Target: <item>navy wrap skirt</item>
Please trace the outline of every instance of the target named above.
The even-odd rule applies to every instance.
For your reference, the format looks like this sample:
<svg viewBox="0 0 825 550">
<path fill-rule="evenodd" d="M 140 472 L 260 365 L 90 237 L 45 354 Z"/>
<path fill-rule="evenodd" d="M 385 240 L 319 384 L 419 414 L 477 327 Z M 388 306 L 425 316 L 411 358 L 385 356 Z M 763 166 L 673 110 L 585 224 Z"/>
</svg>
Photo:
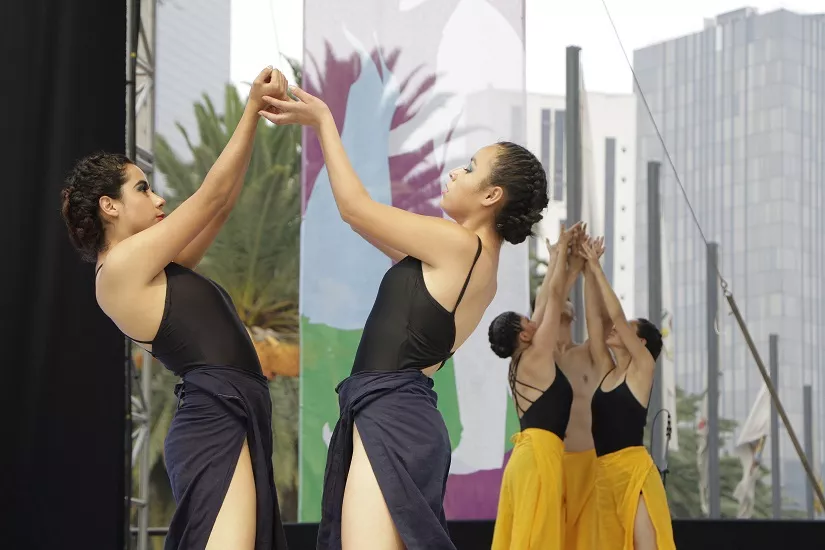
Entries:
<svg viewBox="0 0 825 550">
<path fill-rule="evenodd" d="M 165 442 L 165 461 L 177 507 L 172 519 L 165 544 L 165 550 L 182 549 L 201 550 L 205 547 L 229 486 L 245 439 L 248 443 L 256 489 L 256 550 L 281 550 L 287 548 L 279 511 L 272 464 L 273 442 L 271 423 L 272 406 L 266 377 L 231 367 L 202 367 L 186 372 L 175 390 L 180 401 Z"/>
<path fill-rule="evenodd" d="M 344 491 L 353 452 L 353 423 L 357 428 L 371 465 L 396 528 L 407 550 L 456 550 L 449 536 L 443 503 L 451 457 L 451 446 L 446 426 L 437 407 L 437 395 L 433 389 L 433 380 L 417 370 L 408 369 L 394 372 L 362 372 L 345 379 L 336 389 L 339 396 L 340 417 L 332 434 L 325 472 L 321 519 L 317 543 L 318 550 L 341 550 L 341 522 Z"/>
</svg>

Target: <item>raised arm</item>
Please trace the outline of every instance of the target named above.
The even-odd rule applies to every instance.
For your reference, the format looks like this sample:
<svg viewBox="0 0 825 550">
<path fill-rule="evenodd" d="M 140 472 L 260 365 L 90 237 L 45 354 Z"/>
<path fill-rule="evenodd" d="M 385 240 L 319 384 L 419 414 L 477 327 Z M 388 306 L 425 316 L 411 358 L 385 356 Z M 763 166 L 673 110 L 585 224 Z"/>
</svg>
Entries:
<svg viewBox="0 0 825 550">
<path fill-rule="evenodd" d="M 548 299 L 548 290 L 550 277 L 554 271 L 557 259 L 557 245 L 550 243 L 549 239 L 545 239 L 549 257 L 547 268 L 538 292 L 537 293 L 535 306 L 531 320 L 538 323 L 541 321 Z M 568 251 L 568 263 L 566 268 L 563 295 L 568 296 L 571 289 L 575 283 L 584 261 L 580 256 L 571 256 Z M 569 249 L 574 250 L 586 229 L 586 223 L 577 222 L 570 230 L 570 242 Z M 565 227 L 562 222 L 559 233 L 560 235 L 565 232 Z"/>
<path fill-rule="evenodd" d="M 568 248 L 571 241 L 580 227 L 578 225 L 562 233 L 556 246 L 556 259 L 553 271 L 548 282 L 547 293 L 547 302 L 541 318 L 537 320 L 539 324 L 533 339 L 532 347 L 543 352 L 553 353 L 557 344 L 561 313 L 565 296 L 564 289 L 567 268 Z"/>
<path fill-rule="evenodd" d="M 320 143 L 330 180 L 332 191 L 342 219 L 362 235 L 367 236 L 405 255 L 411 255 L 428 264 L 438 267 L 445 265 L 465 265 L 476 253 L 478 240 L 473 233 L 457 224 L 442 218 L 419 215 L 374 201 L 369 195 L 349 161 L 330 111 L 321 100 L 297 88 L 291 88 L 297 100 L 282 101 L 271 97 L 264 98 L 271 107 L 260 114 L 276 124 L 300 124 L 314 128 Z"/>
<path fill-rule="evenodd" d="M 631 355 L 634 365 L 642 369 L 648 370 L 652 373 L 655 366 L 655 360 L 636 334 L 633 328 L 627 320 L 619 300 L 609 283 L 601 267 L 595 249 L 588 244 L 583 248 L 589 269 L 601 295 L 604 306 L 620 339 Z"/>
<path fill-rule="evenodd" d="M 406 255 L 386 245 L 380 241 L 361 232 L 356 228 L 351 226 L 354 232 L 360 235 L 365 240 L 387 256 L 393 261 L 398 262 L 408 255 Z"/>
<path fill-rule="evenodd" d="M 585 260 L 580 253 L 580 248 L 581 244 L 586 237 L 586 232 L 587 224 L 583 223 L 579 231 L 574 235 L 574 239 L 571 243 L 570 249 L 571 251 L 568 257 L 568 262 L 564 292 L 565 297 L 569 296 L 571 291 L 584 268 Z"/>
<path fill-rule="evenodd" d="M 557 246 L 550 243 L 549 239 L 545 239 L 545 243 L 548 251 L 548 262 L 542 282 L 536 295 L 536 301 L 531 320 L 537 323 L 540 323 L 547 305 L 549 281 L 554 272 L 555 266 L 557 262 Z M 562 232 L 564 230 L 562 225 Z"/>
<path fill-rule="evenodd" d="M 592 268 L 588 260 L 584 266 L 585 288 L 585 310 L 588 335 L 588 349 L 594 364 L 600 372 L 605 370 L 612 365 L 612 360 L 605 342 L 605 324 L 603 316 L 603 307 L 600 290 Z M 604 251 L 603 238 L 593 239 L 587 239 L 580 244 L 580 252 L 583 257 L 594 255 L 597 264 Z"/>
<path fill-rule="evenodd" d="M 119 290 L 146 285 L 171 262 L 210 225 L 230 203 L 240 174 L 245 173 L 249 160 L 257 124 L 262 94 L 267 93 L 276 93 L 283 83 L 273 82 L 273 69 L 269 67 L 263 70 L 254 81 L 248 102 L 240 121 L 227 145 L 209 172 L 200 188 L 163 220 L 147 229 L 127 238 L 115 246 L 105 260 L 106 268 L 101 270 L 98 285 L 102 296 L 110 296 L 115 300 Z"/>
<path fill-rule="evenodd" d="M 253 149 L 251 146 L 245 158 L 241 161 L 242 167 L 236 178 L 229 196 L 225 205 L 200 233 L 175 257 L 174 261 L 179 264 L 193 269 L 198 265 L 228 219 L 235 205 L 243 187 Z"/>
</svg>

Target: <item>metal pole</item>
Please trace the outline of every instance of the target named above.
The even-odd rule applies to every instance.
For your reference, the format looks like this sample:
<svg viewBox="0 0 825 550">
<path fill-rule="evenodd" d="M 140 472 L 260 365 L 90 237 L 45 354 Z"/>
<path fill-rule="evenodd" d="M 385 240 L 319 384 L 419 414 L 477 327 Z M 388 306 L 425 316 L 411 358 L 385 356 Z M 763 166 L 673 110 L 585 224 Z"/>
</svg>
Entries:
<svg viewBox="0 0 825 550">
<path fill-rule="evenodd" d="M 127 69 L 126 82 L 126 153 L 134 162 L 136 155 L 136 74 L 140 16 L 140 0 L 128 0 L 127 11 L 127 54 L 126 65 Z"/>
<path fill-rule="evenodd" d="M 616 242 L 615 211 L 616 161 L 616 139 L 608 136 L 605 140 L 605 156 L 604 161 L 605 171 L 604 190 L 605 194 L 604 217 L 604 227 L 605 249 L 603 263 L 604 272 L 608 281 L 612 286 L 615 280 L 615 271 L 614 262 L 615 254 L 614 247 Z"/>
<path fill-rule="evenodd" d="M 772 515 L 775 520 L 781 518 L 781 497 L 780 458 L 779 423 L 776 404 L 772 401 L 770 414 L 771 436 L 771 464 L 772 486 Z M 770 377 L 774 386 L 778 388 L 779 384 L 778 375 L 778 334 L 770 334 L 769 339 L 769 359 Z"/>
<path fill-rule="evenodd" d="M 567 174 L 566 179 L 567 195 L 566 202 L 568 223 L 575 223 L 581 221 L 582 195 L 582 158 L 580 98 L 580 48 L 576 46 L 568 46 L 566 50 L 566 111 L 565 118 L 566 162 Z M 572 337 L 574 342 L 583 342 L 585 338 L 583 286 L 580 277 L 572 290 L 572 300 L 576 314 L 572 329 Z"/>
<path fill-rule="evenodd" d="M 662 319 L 662 274 L 660 197 L 659 192 L 660 162 L 648 162 L 647 166 L 648 244 L 648 258 L 649 320 L 659 326 Z M 651 439 L 650 444 L 651 454 L 655 464 L 661 469 L 665 428 L 664 415 L 658 415 L 659 421 L 653 426 L 653 420 L 661 409 L 663 405 L 662 384 L 662 360 L 661 355 L 657 359 L 648 410 L 648 424 L 651 428 L 650 435 Z"/>
<path fill-rule="evenodd" d="M 134 161 L 136 154 L 136 72 L 139 20 L 140 22 L 139 0 L 127 0 L 126 73 L 125 77 L 126 89 L 126 133 L 125 138 L 126 154 Z M 124 457 L 125 511 L 125 518 L 124 543 L 127 550 L 132 547 L 132 540 L 130 535 L 132 492 L 132 408 L 131 401 L 133 368 L 131 355 L 133 350 L 131 339 L 125 338 L 125 347 L 126 355 L 124 363 L 125 375 L 124 383 L 126 424 Z"/>
<path fill-rule="evenodd" d="M 812 385 L 804 385 L 803 390 L 804 437 L 805 454 L 809 462 L 813 463 L 813 427 L 812 404 Z M 814 520 L 814 504 L 813 489 L 810 483 L 806 483 L 806 506 L 808 519 Z"/>
<path fill-rule="evenodd" d="M 138 490 L 139 498 L 145 502 L 138 509 L 138 531 L 137 550 L 149 550 L 149 510 L 151 439 L 151 386 L 152 358 L 151 354 L 144 350 L 141 371 L 141 386 L 140 390 L 143 396 L 144 430 L 145 435 L 141 444 L 139 463 L 138 482 Z"/>
<path fill-rule="evenodd" d="M 707 362 L 708 436 L 708 472 L 709 494 L 709 518 L 714 519 L 720 518 L 719 454 L 718 408 L 719 346 L 718 335 L 716 328 L 718 309 L 717 270 L 718 254 L 718 244 L 710 241 L 707 245 L 707 270 L 706 274 L 707 294 Z"/>
</svg>

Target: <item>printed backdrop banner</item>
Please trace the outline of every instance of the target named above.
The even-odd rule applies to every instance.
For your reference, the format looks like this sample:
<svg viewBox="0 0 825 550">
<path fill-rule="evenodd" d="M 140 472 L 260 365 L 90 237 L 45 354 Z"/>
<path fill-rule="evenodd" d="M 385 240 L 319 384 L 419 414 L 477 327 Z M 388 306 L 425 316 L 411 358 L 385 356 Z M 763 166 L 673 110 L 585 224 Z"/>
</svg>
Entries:
<svg viewBox="0 0 825 550">
<path fill-rule="evenodd" d="M 304 88 L 329 104 L 353 166 L 374 200 L 426 215 L 444 216 L 437 203 L 449 169 L 466 164 L 477 149 L 501 139 L 524 143 L 524 0 L 305 0 Z M 335 388 L 349 374 L 362 329 L 390 260 L 351 230 L 339 217 L 316 136 L 310 130 L 304 134 L 301 257 L 301 344 L 300 521 L 318 521 L 328 443 L 339 413 Z M 487 327 L 496 314 L 508 309 L 527 312 L 529 302 L 527 245 L 503 246 L 497 295 L 475 333 L 435 377 L 435 387 L 452 442 L 453 453 L 446 505 L 448 518 L 494 518 L 501 475 L 518 423 L 508 399 L 506 364 L 488 349 Z"/>
</svg>

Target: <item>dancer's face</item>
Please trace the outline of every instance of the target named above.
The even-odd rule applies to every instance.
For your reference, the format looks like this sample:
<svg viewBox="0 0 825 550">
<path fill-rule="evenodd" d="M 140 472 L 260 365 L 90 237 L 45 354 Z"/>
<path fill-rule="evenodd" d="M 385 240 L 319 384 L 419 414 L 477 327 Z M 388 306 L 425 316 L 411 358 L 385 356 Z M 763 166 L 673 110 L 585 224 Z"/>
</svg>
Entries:
<svg viewBox="0 0 825 550">
<path fill-rule="evenodd" d="M 521 317 L 521 331 L 519 334 L 519 341 L 526 344 L 531 342 L 534 336 L 537 329 L 537 324 L 526 317 Z"/>
<path fill-rule="evenodd" d="M 491 145 L 477 151 L 466 165 L 450 171 L 447 184 L 442 191 L 441 208 L 452 218 L 460 223 L 479 211 L 489 209 L 492 216 L 494 212 L 493 208 L 503 199 L 503 190 L 499 187 L 489 184 L 490 177 L 499 151 L 498 145 Z"/>
<path fill-rule="evenodd" d="M 614 326 L 611 330 L 607 337 L 605 342 L 609 347 L 614 348 L 619 348 L 624 349 L 625 347 Z M 636 335 L 638 332 L 638 322 L 634 320 L 629 323 L 631 327 Z M 640 339 L 644 344 L 644 339 L 640 338 Z"/>
<path fill-rule="evenodd" d="M 128 236 L 133 235 L 161 221 L 164 217 L 163 208 L 165 200 L 153 192 L 149 186 L 146 176 L 140 168 L 132 164 L 126 164 L 125 169 L 128 181 L 121 186 L 121 197 L 116 199 L 106 196 L 100 198 L 99 205 L 105 220 L 115 226 L 119 234 Z"/>
</svg>

